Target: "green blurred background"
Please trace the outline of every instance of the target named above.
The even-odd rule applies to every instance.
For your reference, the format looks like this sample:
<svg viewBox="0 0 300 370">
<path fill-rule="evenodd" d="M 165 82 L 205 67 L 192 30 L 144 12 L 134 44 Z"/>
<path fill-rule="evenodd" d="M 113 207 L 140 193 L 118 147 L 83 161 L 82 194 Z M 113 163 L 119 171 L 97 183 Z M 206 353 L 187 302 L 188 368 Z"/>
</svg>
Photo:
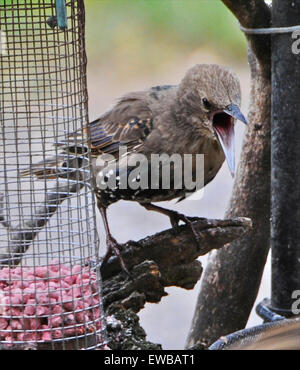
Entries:
<svg viewBox="0 0 300 370">
<path fill-rule="evenodd" d="M 175 60 L 190 55 L 200 49 L 205 49 L 228 61 L 235 61 L 235 63 L 245 63 L 246 42 L 244 35 L 238 29 L 237 21 L 221 1 L 216 0 L 85 0 L 87 16 L 86 20 L 87 38 L 87 49 L 91 63 L 96 61 L 99 68 L 109 62 L 116 73 L 126 71 L 130 75 L 143 73 L 145 69 L 159 70 Z"/>
</svg>

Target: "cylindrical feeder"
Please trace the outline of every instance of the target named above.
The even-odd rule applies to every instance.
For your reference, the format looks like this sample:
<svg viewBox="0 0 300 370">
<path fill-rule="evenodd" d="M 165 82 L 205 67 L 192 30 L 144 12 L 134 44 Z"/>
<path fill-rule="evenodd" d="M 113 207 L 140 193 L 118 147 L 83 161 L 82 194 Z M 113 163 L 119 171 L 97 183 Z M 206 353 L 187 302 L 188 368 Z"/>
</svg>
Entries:
<svg viewBox="0 0 300 370">
<path fill-rule="evenodd" d="M 0 348 L 73 349 L 88 349 L 103 348 L 105 341 L 105 329 L 101 298 L 101 282 L 93 190 L 93 180 L 90 169 L 88 131 L 83 129 L 88 123 L 85 40 L 85 17 L 83 0 L 5 0 L 0 2 L 0 72 L 1 76 L 0 91 L 0 121 L 1 125 L 0 142 L 1 163 L 0 168 Z M 74 145 L 72 154 L 62 149 Z M 40 169 L 34 176 L 31 168 Z"/>
</svg>

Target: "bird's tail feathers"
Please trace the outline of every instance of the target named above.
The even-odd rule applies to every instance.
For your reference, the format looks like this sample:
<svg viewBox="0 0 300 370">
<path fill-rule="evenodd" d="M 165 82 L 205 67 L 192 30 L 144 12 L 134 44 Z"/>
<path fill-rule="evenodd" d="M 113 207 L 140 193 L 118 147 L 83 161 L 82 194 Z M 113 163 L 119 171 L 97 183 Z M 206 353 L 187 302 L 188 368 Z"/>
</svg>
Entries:
<svg viewBox="0 0 300 370">
<path fill-rule="evenodd" d="M 22 177 L 29 176 L 36 176 L 37 179 L 55 179 L 59 177 L 62 178 L 75 179 L 78 172 L 83 172 L 84 164 L 88 161 L 86 157 L 82 156 L 78 156 L 63 154 L 59 154 L 58 156 L 54 156 L 46 159 L 37 163 L 33 164 L 28 168 L 20 172 Z"/>
<path fill-rule="evenodd" d="M 88 162 L 86 155 L 88 152 L 88 144 L 82 132 L 75 132 L 65 139 L 54 143 L 54 146 L 61 152 L 56 155 L 52 156 L 32 165 L 28 168 L 22 171 L 21 172 L 21 176 L 35 176 L 39 179 L 56 179 L 57 177 L 74 178 L 75 172 L 84 167 Z"/>
</svg>

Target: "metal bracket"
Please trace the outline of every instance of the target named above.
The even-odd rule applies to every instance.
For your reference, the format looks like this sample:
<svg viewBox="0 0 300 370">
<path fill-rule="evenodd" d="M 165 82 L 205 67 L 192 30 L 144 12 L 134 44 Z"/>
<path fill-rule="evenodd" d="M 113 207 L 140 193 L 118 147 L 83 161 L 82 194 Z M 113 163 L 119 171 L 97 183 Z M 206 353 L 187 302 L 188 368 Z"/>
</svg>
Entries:
<svg viewBox="0 0 300 370">
<path fill-rule="evenodd" d="M 66 4 L 65 0 L 56 0 L 56 16 L 52 16 L 48 18 L 46 22 L 51 28 L 55 28 L 57 26 L 62 30 L 68 29 L 67 28 L 67 17 Z"/>
<path fill-rule="evenodd" d="M 277 321 L 285 319 L 294 316 L 291 311 L 287 310 L 277 309 L 271 306 L 271 302 L 269 298 L 266 298 L 256 306 L 256 312 L 264 321 L 264 323 Z"/>
</svg>

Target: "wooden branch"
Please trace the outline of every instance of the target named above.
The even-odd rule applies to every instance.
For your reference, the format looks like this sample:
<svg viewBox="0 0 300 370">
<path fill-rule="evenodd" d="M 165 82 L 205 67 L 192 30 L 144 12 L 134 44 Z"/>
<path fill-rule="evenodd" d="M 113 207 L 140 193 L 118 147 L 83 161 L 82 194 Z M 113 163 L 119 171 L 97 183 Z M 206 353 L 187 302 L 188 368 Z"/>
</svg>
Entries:
<svg viewBox="0 0 300 370">
<path fill-rule="evenodd" d="M 222 1 L 236 17 L 242 26 L 248 28 L 268 28 L 271 24 L 271 8 L 262 0 L 222 0 Z M 250 46 L 261 66 L 265 74 L 270 76 L 271 58 L 271 35 L 246 35 Z"/>
<path fill-rule="evenodd" d="M 180 226 L 175 229 L 169 229 L 138 241 L 138 246 L 127 246 L 122 253 L 123 258 L 128 269 L 138 265 L 145 260 L 154 260 L 158 265 L 164 286 L 177 285 L 188 289 L 192 288 L 198 279 L 190 281 L 193 269 L 199 272 L 199 267 L 194 263 L 196 258 L 207 253 L 213 249 L 218 249 L 241 236 L 251 227 L 251 219 L 239 217 L 227 220 L 215 220 L 200 218 L 194 218 L 194 227 L 199 236 L 199 248 L 189 226 L 185 225 Z M 101 269 L 103 280 L 113 277 L 121 271 L 119 262 L 117 258 L 113 257 Z"/>
<path fill-rule="evenodd" d="M 17 265 L 21 262 L 22 258 L 41 229 L 46 225 L 49 220 L 56 212 L 60 204 L 67 198 L 74 193 L 78 192 L 83 185 L 82 182 L 64 182 L 63 185 L 56 186 L 46 192 L 44 204 L 37 211 L 35 215 L 32 215 L 31 219 L 17 226 L 13 227 L 10 221 L 5 217 L 3 207 L 4 209 L 4 195 L 0 193 L 0 222 L 3 227 L 7 228 L 9 236 L 9 245 L 5 253 L 0 254 L 0 266 L 8 265 L 13 266 Z"/>
<path fill-rule="evenodd" d="M 146 341 L 146 334 L 140 326 L 138 316 L 134 314 L 143 308 L 146 302 L 158 302 L 166 295 L 165 287 L 176 286 L 191 290 L 200 278 L 202 273 L 202 264 L 196 258 L 207 253 L 213 249 L 218 249 L 241 236 L 251 229 L 252 224 L 249 218 L 236 218 L 228 220 L 219 220 L 199 219 L 195 218 L 194 227 L 199 234 L 200 240 L 200 248 L 198 248 L 193 235 L 189 226 L 180 226 L 174 230 L 170 229 L 138 241 L 139 246 L 127 246 L 122 253 L 125 262 L 132 275 L 132 280 L 122 272 L 118 259 L 114 256 L 101 269 L 103 280 L 103 303 L 109 322 L 107 328 L 109 340 L 108 344 L 111 349 L 161 349 L 159 345 Z"/>
</svg>

